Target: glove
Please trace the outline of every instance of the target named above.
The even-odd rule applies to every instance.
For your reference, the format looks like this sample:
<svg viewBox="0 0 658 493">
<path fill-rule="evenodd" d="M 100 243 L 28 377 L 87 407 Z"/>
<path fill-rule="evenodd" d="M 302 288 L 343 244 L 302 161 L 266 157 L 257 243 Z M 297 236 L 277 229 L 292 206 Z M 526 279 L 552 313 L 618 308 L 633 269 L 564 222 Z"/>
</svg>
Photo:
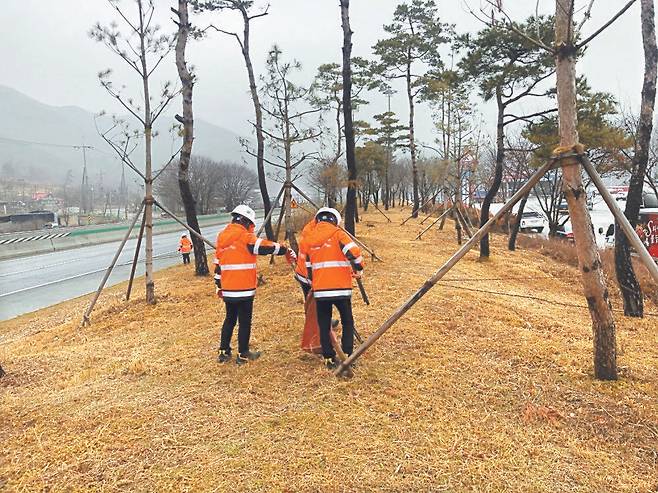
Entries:
<svg viewBox="0 0 658 493">
<path fill-rule="evenodd" d="M 288 248 L 285 255 L 287 262 L 292 265 L 293 264 L 297 261 L 297 256 L 293 250 L 289 248 Z"/>
<path fill-rule="evenodd" d="M 362 270 L 358 271 L 353 271 L 352 276 L 354 279 L 358 280 L 362 280 L 364 276 L 364 271 Z"/>
<path fill-rule="evenodd" d="M 220 287 L 216 287 L 215 291 L 217 296 L 219 299 L 223 299 L 223 296 L 222 291 Z"/>
</svg>

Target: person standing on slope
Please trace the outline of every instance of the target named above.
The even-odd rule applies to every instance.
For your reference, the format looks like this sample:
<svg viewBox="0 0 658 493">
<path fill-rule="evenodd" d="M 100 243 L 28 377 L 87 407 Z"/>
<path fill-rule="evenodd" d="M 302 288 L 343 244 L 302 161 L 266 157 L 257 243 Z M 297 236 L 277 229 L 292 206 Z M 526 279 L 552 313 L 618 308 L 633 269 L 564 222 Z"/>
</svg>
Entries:
<svg viewBox="0 0 658 493">
<path fill-rule="evenodd" d="M 182 254 L 183 264 L 190 264 L 190 254 L 192 250 L 192 243 L 186 234 L 183 234 L 179 243 L 178 251 Z"/>
<path fill-rule="evenodd" d="M 217 295 L 224 300 L 226 308 L 226 316 L 222 327 L 218 360 L 220 364 L 229 361 L 232 355 L 231 342 L 234 327 L 238 322 L 238 352 L 236 363 L 241 365 L 258 358 L 261 353 L 249 350 L 253 308 L 253 303 L 256 292 L 257 280 L 257 272 L 256 255 L 286 255 L 287 260 L 291 263 L 294 255 L 286 246 L 264 239 L 256 237 L 254 233 L 255 223 L 255 212 L 247 205 L 239 205 L 231 212 L 233 219 L 217 237 L 215 260 L 215 282 Z"/>
<path fill-rule="evenodd" d="M 353 276 L 361 279 L 363 270 L 363 259 L 359 248 L 339 226 L 341 219 L 340 213 L 336 209 L 323 207 L 315 214 L 316 226 L 305 236 L 300 248 L 300 257 L 305 256 L 310 262 L 307 278 L 311 279 L 313 295 L 317 303 L 317 315 L 324 362 L 328 369 L 335 369 L 339 363 L 331 342 L 330 331 L 333 306 L 339 311 L 342 327 L 341 347 L 344 353 L 348 356 L 353 352 L 354 324 L 351 302 Z"/>
<path fill-rule="evenodd" d="M 306 300 L 311 289 L 311 282 L 308 277 L 308 268 L 310 268 L 310 262 L 306 255 L 302 252 L 301 245 L 300 247 L 299 254 L 296 260 L 295 267 L 295 278 L 298 282 L 303 292 L 304 298 Z M 309 234 L 313 230 L 317 223 L 316 222 L 315 217 L 305 225 L 297 239 L 300 246 L 304 241 L 305 236 Z"/>
</svg>

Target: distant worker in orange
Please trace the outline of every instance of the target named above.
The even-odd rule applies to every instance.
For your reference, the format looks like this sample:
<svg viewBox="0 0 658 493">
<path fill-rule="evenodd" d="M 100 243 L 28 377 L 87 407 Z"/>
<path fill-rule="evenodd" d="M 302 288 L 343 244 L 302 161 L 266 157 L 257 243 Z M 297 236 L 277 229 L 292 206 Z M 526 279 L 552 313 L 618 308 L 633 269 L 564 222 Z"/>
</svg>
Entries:
<svg viewBox="0 0 658 493">
<path fill-rule="evenodd" d="M 334 306 L 339 310 L 342 327 L 342 335 L 341 344 L 343 352 L 348 356 L 353 352 L 354 324 L 351 302 L 353 276 L 361 279 L 364 264 L 360 249 L 343 230 L 338 227 L 341 221 L 340 213 L 336 209 L 325 207 L 319 209 L 315 216 L 316 226 L 305 235 L 300 248 L 300 257 L 306 257 L 310 263 L 308 270 L 308 277 L 311 281 L 313 295 L 317 303 L 317 315 L 323 355 L 326 367 L 334 370 L 339 364 L 330 336 L 332 310 Z"/>
<path fill-rule="evenodd" d="M 234 328 L 238 322 L 238 352 L 235 363 L 241 365 L 260 357 L 260 353 L 249 348 L 254 299 L 257 285 L 257 255 L 286 255 L 288 262 L 292 263 L 295 254 L 284 245 L 257 237 L 254 233 L 255 225 L 255 212 L 247 205 L 239 205 L 232 210 L 232 221 L 217 237 L 215 260 L 215 282 L 217 295 L 225 301 L 226 314 L 221 333 L 218 361 L 223 363 L 231 360 L 232 354 L 231 341 Z"/>
<path fill-rule="evenodd" d="M 182 255 L 183 260 L 183 264 L 190 264 L 190 254 L 192 250 L 192 243 L 185 233 L 183 234 L 180 240 L 178 250 Z"/>
</svg>

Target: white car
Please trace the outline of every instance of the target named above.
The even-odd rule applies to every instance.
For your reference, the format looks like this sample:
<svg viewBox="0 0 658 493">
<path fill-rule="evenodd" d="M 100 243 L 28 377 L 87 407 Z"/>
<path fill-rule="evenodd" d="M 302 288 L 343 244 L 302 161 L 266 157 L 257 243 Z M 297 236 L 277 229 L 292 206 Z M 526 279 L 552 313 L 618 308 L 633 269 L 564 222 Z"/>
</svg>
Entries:
<svg viewBox="0 0 658 493">
<path fill-rule="evenodd" d="M 545 219 L 543 215 L 535 211 L 524 211 L 521 218 L 520 227 L 521 231 L 535 231 L 539 233 L 543 231 L 545 224 Z"/>
</svg>

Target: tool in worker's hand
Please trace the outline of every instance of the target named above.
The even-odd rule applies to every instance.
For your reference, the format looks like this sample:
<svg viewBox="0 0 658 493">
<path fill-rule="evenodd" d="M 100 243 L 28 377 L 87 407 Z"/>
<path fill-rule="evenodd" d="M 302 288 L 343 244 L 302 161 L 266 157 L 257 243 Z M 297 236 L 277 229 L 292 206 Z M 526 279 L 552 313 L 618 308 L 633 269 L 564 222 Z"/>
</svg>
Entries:
<svg viewBox="0 0 658 493">
<path fill-rule="evenodd" d="M 362 298 L 366 305 L 370 306 L 370 302 L 361 279 L 356 277 L 356 281 Z"/>
</svg>

